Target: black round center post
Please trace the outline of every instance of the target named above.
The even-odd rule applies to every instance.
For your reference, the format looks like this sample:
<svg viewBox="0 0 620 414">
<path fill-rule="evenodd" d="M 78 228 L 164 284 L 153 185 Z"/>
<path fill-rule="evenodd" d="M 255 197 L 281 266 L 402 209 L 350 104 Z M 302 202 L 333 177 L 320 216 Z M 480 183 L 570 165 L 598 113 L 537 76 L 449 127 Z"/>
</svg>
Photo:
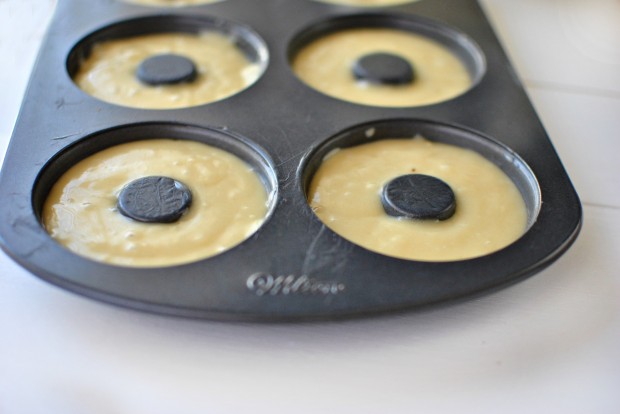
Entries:
<svg viewBox="0 0 620 414">
<path fill-rule="evenodd" d="M 398 55 L 384 52 L 378 52 L 367 54 L 360 57 L 354 64 L 352 69 L 354 77 L 357 79 L 379 84 L 396 85 L 408 84 L 414 81 L 415 76 L 413 67 L 408 60 Z"/>
<path fill-rule="evenodd" d="M 180 182 L 168 177 L 156 176 L 150 176 L 136 179 L 123 188 L 119 196 L 117 205 L 120 212 L 125 216 L 140 222 L 153 223 L 171 223 L 177 221 L 191 205 L 192 195 L 188 187 Z"/>
<path fill-rule="evenodd" d="M 140 63 L 136 72 L 136 76 L 140 81 L 149 85 L 168 85 L 195 81 L 197 74 L 196 66 L 192 60 L 184 56 L 173 54 L 161 54 L 148 57 Z"/>
<path fill-rule="evenodd" d="M 386 184 L 383 189 L 381 199 L 385 212 L 391 216 L 425 220 L 445 220 L 453 216 L 456 209 L 456 202 L 454 193 L 448 184 L 438 178 L 421 174 L 410 174 L 397 177 Z"/>
</svg>

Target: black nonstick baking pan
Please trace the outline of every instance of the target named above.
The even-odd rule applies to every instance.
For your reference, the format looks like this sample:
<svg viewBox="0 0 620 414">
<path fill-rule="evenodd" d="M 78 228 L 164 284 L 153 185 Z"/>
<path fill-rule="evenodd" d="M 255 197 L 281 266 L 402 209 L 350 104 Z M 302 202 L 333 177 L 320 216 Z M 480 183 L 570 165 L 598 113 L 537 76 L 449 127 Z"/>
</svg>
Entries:
<svg viewBox="0 0 620 414">
<path fill-rule="evenodd" d="M 401 310 L 465 298 L 512 284 L 545 268 L 558 258 L 576 238 L 582 221 L 581 203 L 540 121 L 476 0 L 422 0 L 398 6 L 367 8 L 327 4 L 311 0 L 227 0 L 198 6 L 174 8 L 148 7 L 111 0 L 60 0 L 34 69 L 0 176 L 0 233 L 2 248 L 15 260 L 40 278 L 66 289 L 101 301 L 157 313 L 213 319 L 271 321 L 324 319 Z M 63 248 L 51 238 L 40 223 L 42 205 L 52 184 L 71 166 L 90 154 L 118 143 L 160 137 L 195 140 L 218 146 L 235 154 L 254 167 L 271 196 L 267 220 L 252 237 L 222 254 L 189 264 L 158 268 L 136 268 L 108 265 L 84 258 Z M 528 206 L 528 230 L 519 240 L 497 252 L 473 259 L 445 262 L 428 262 L 398 259 L 371 252 L 340 237 L 322 224 L 308 205 L 305 192 L 311 178 L 324 156 L 333 149 L 388 137 L 412 137 L 419 134 L 429 139 L 473 149 L 498 165 L 516 184 Z M 217 29 L 236 39 L 242 50 L 265 69 L 258 81 L 247 89 L 221 101 L 183 109 L 163 110 L 137 109 L 106 103 L 81 91 L 71 80 L 78 64 L 96 41 L 142 34 L 173 31 L 194 32 Z M 325 96 L 302 83 L 291 70 L 290 60 L 303 45 L 322 34 L 348 27 L 396 27 L 419 33 L 445 44 L 465 63 L 475 83 L 461 96 L 439 103 L 417 107 L 387 108 L 356 104 Z"/>
</svg>

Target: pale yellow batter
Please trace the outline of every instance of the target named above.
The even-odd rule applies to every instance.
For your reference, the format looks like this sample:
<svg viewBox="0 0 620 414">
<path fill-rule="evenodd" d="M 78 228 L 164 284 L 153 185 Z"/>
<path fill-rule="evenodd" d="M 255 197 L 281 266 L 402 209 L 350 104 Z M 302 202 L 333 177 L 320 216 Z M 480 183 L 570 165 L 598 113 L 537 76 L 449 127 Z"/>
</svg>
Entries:
<svg viewBox="0 0 620 414">
<path fill-rule="evenodd" d="M 417 0 L 316 0 L 321 2 L 339 4 L 356 6 L 367 7 L 374 7 L 394 5 L 409 3 L 416 1 Z"/>
<path fill-rule="evenodd" d="M 450 145 L 433 142 L 418 137 L 414 139 L 388 139 L 330 152 L 314 176 L 308 192 L 309 203 L 319 218 L 331 229 L 352 242 L 376 252 L 399 258 L 426 261 L 450 261 L 478 257 L 498 250 L 517 240 L 526 231 L 527 215 L 524 200 L 513 182 L 495 165 L 473 151 Z M 379 197 L 383 186 L 393 178 L 412 173 L 431 175 L 442 180 L 450 186 L 455 194 L 457 205 L 455 215 L 443 221 L 414 220 L 390 217 L 384 211 Z"/>
<path fill-rule="evenodd" d="M 131 3 L 153 6 L 168 7 L 178 7 L 196 5 L 218 2 L 224 0 L 122 0 Z"/>
<path fill-rule="evenodd" d="M 232 154 L 198 142 L 159 139 L 133 142 L 112 147 L 90 156 L 69 169 L 53 187 L 45 203 L 42 214 L 43 224 L 51 236 L 71 251 L 94 260 L 113 264 L 140 267 L 166 266 L 191 262 L 215 255 L 236 246 L 256 231 L 266 216 L 268 200 L 266 190 L 251 167 Z M 177 222 L 167 224 L 138 222 L 124 216 L 117 209 L 117 198 L 122 189 L 135 179 L 152 175 L 171 177 L 190 187 L 193 198 L 191 207 Z"/>
<path fill-rule="evenodd" d="M 472 83 L 471 77 L 463 63 L 445 47 L 426 37 L 402 30 L 382 28 L 363 28 L 345 30 L 326 35 L 312 42 L 300 50 L 292 62 L 294 72 L 307 84 L 320 91 L 333 97 L 361 104 L 390 107 L 401 107 L 431 104 L 452 98 L 468 90 Z M 374 52 L 385 52 L 395 54 L 407 59 L 413 65 L 417 80 L 409 84 L 401 85 L 380 85 L 356 80 L 352 74 L 351 68 L 360 57 Z"/>
<path fill-rule="evenodd" d="M 126 106 L 149 109 L 164 109 L 188 107 L 221 100 L 242 90 L 253 83 L 261 74 L 260 64 L 250 62 L 229 37 L 216 32 L 206 32 L 200 35 L 177 33 L 155 34 L 102 42 L 94 46 L 91 55 L 82 62 L 74 80 L 79 87 L 91 95 L 108 102 Z M 143 60 L 152 56 L 167 53 L 178 54 L 191 59 L 197 67 L 198 76 L 194 82 L 171 85 L 152 86 L 141 83 L 135 76 L 136 70 Z"/>
</svg>

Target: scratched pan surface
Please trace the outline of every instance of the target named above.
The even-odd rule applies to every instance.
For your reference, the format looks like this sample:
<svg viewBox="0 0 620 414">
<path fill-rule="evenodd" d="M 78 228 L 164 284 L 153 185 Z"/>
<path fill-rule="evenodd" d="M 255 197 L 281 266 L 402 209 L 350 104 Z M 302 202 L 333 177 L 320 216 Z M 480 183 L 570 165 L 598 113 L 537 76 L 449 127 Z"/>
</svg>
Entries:
<svg viewBox="0 0 620 414">
<path fill-rule="evenodd" d="M 451 301 L 503 287 L 538 272 L 559 257 L 577 237 L 582 218 L 580 202 L 549 139 L 478 4 L 473 0 L 423 0 L 405 5 L 371 9 L 329 5 L 308 0 L 230 0 L 199 6 L 179 8 L 146 7 L 109 0 L 61 0 L 36 64 L 0 177 L 0 235 L 3 249 L 32 273 L 63 288 L 110 303 L 158 313 L 215 319 L 269 321 L 322 319 L 385 312 Z M 88 155 L 117 143 L 162 136 L 206 142 L 234 152 L 256 168 L 272 198 L 267 220 L 255 234 L 240 245 L 217 256 L 181 266 L 143 269 L 107 265 L 77 256 L 53 241 L 40 224 L 40 209 L 51 185 L 66 169 Z M 529 225 L 524 237 L 496 253 L 468 260 L 434 263 L 396 259 L 373 253 L 347 241 L 325 227 L 308 207 L 304 190 L 323 156 L 333 148 L 354 145 L 365 140 L 420 134 L 431 139 L 475 149 L 501 167 L 519 187 L 528 207 Z M 260 80 L 246 90 L 222 101 L 185 109 L 142 110 L 105 103 L 82 92 L 71 80 L 71 74 L 91 44 L 103 39 L 161 31 L 199 31 L 203 26 L 221 30 L 239 39 L 240 48 L 265 68 Z M 303 44 L 333 29 L 370 25 L 408 28 L 440 41 L 462 58 L 474 78 L 474 86 L 462 96 L 437 104 L 405 108 L 384 108 L 360 105 L 329 98 L 303 84 L 290 70 L 289 60 Z"/>
</svg>

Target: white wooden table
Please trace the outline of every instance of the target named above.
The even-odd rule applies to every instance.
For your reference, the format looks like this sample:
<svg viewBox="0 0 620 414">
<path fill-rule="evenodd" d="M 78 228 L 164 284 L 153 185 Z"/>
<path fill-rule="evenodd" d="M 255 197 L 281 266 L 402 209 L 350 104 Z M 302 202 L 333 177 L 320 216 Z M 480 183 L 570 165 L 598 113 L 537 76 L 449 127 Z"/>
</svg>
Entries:
<svg viewBox="0 0 620 414">
<path fill-rule="evenodd" d="M 496 293 L 453 306 L 372 319 L 330 323 L 273 325 L 229 324 L 169 318 L 120 309 L 76 296 L 37 279 L 0 252 L 0 414 L 321 413 L 507 413 L 620 414 L 620 2 L 616 0 L 483 0 L 483 4 L 527 89 L 582 199 L 585 212 L 584 229 L 574 246 L 554 265 L 526 281 Z M 0 0 L 0 158 L 3 158 L 37 51 L 54 7 L 54 0 Z"/>
</svg>

